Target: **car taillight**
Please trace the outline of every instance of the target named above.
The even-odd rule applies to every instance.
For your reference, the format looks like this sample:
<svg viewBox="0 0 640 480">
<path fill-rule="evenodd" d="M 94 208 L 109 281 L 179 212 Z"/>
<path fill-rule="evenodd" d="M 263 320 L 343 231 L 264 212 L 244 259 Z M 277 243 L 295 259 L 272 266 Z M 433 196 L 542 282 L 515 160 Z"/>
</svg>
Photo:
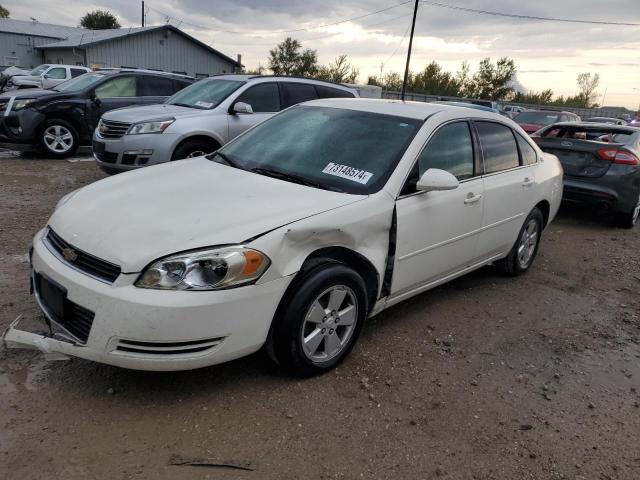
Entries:
<svg viewBox="0 0 640 480">
<path fill-rule="evenodd" d="M 598 156 L 603 160 L 612 162 L 617 164 L 630 165 L 640 165 L 640 160 L 637 156 L 630 152 L 613 148 L 602 148 L 597 151 Z"/>
</svg>

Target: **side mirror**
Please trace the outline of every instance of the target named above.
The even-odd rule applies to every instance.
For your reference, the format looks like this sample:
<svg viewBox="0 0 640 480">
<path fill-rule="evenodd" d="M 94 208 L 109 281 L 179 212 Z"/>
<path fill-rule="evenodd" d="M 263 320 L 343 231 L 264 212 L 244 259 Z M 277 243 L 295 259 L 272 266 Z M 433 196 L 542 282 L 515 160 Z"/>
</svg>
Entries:
<svg viewBox="0 0 640 480">
<path fill-rule="evenodd" d="M 453 190 L 459 187 L 459 182 L 455 176 L 446 171 L 438 169 L 428 169 L 421 177 L 417 183 L 416 188 L 419 191 L 423 191 L 427 192 L 432 191 L 438 191 Z"/>
<path fill-rule="evenodd" d="M 96 95 L 95 92 L 91 92 L 93 93 L 90 93 L 88 98 L 97 106 L 100 106 L 102 102 L 101 101 Z"/>
<path fill-rule="evenodd" d="M 232 107 L 232 112 L 236 114 L 252 114 L 253 112 L 251 105 L 243 102 L 236 102 Z"/>
<path fill-rule="evenodd" d="M 45 79 L 47 79 L 51 77 L 47 74 L 44 73 L 40 76 Z"/>
</svg>

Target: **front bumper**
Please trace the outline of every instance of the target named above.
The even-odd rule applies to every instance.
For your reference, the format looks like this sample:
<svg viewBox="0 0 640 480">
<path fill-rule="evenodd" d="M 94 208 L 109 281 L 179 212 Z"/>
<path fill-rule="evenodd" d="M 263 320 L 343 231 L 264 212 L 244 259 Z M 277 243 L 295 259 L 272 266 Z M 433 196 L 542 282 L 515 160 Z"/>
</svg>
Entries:
<svg viewBox="0 0 640 480">
<path fill-rule="evenodd" d="M 98 165 L 106 171 L 125 171 L 137 169 L 142 167 L 170 161 L 173 153 L 181 138 L 178 134 L 165 133 L 157 134 L 125 135 L 118 139 L 104 139 L 94 132 L 93 142 L 94 157 Z"/>
<path fill-rule="evenodd" d="M 0 147 L 15 150 L 33 150 L 37 142 L 36 133 L 39 126 L 44 119 L 44 115 L 28 108 L 23 109 L 17 112 L 11 111 L 7 114 L 5 110 L 7 105 L 0 105 Z"/>
<path fill-rule="evenodd" d="M 113 284 L 104 283 L 68 266 L 51 253 L 44 244 L 41 231 L 35 238 L 32 265 L 34 272 L 47 277 L 66 289 L 68 300 L 95 314 L 86 343 L 74 339 L 72 334 L 64 335 L 64 331 L 47 312 L 38 295 L 35 295 L 40 307 L 58 332 L 54 337 L 22 331 L 15 324 L 5 333 L 4 340 L 8 347 L 39 349 L 46 354 L 72 356 L 129 369 L 166 371 L 194 369 L 224 362 L 250 354 L 261 348 L 265 341 L 278 304 L 291 280 L 286 277 L 260 284 L 219 291 L 197 292 L 141 289 L 134 286 L 138 273 L 121 274 Z"/>
</svg>

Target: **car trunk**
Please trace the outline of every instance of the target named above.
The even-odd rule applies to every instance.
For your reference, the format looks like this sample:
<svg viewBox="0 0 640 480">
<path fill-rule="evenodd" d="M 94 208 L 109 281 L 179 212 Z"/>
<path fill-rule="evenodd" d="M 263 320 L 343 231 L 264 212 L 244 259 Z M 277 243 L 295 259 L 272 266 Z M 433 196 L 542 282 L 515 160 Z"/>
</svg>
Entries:
<svg viewBox="0 0 640 480">
<path fill-rule="evenodd" d="M 584 140 L 553 138 L 543 138 L 539 137 L 534 139 L 537 144 L 543 151 L 557 156 L 563 167 L 565 175 L 577 177 L 599 177 L 605 174 L 613 162 L 612 160 L 605 160 L 598 155 L 598 150 L 605 149 L 615 149 L 621 147 L 621 144 L 598 142 Z"/>
</svg>

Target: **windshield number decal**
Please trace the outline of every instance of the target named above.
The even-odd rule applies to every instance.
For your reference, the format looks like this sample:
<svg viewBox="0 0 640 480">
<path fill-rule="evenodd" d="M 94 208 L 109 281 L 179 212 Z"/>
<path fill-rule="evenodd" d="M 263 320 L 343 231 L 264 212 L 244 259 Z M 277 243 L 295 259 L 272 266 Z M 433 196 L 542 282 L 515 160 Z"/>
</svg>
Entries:
<svg viewBox="0 0 640 480">
<path fill-rule="evenodd" d="M 198 101 L 194 104 L 197 106 L 205 108 L 211 108 L 213 105 L 213 103 L 200 101 Z"/>
<path fill-rule="evenodd" d="M 367 184 L 374 174 L 373 173 L 358 169 L 345 165 L 330 163 L 321 171 L 323 173 L 347 179 L 365 185 Z"/>
</svg>

